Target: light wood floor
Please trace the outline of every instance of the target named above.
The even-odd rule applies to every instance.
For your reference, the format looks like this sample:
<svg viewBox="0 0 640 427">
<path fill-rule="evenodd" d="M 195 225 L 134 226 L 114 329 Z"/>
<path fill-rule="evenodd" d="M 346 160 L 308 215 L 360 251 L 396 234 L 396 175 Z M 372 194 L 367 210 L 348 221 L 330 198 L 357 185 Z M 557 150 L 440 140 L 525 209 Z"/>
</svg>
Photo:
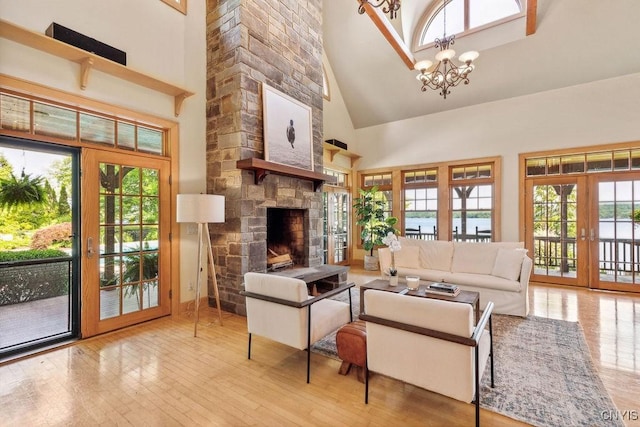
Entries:
<svg viewBox="0 0 640 427">
<path fill-rule="evenodd" d="M 184 315 L 156 320 L 0 366 L 0 426 L 69 425 L 260 425 L 425 426 L 473 425 L 474 405 L 459 402 L 377 375 L 371 388 L 369 406 L 363 403 L 363 385 L 357 381 L 354 371 L 347 377 L 336 374 L 340 362 L 312 354 L 311 384 L 305 384 L 305 353 L 255 337 L 251 360 L 246 359 L 247 341 L 245 317 L 224 313 L 224 327 L 219 326 L 215 310 L 206 309 L 201 316 L 198 338 L 193 338 L 192 317 Z M 640 410 L 640 296 L 533 285 L 530 292 L 532 315 L 581 321 L 594 361 L 608 390 L 619 410 Z M 523 424 L 483 409 L 480 419 L 485 426 L 510 426 Z M 350 279 L 359 285 L 377 275 L 351 267 Z M 640 425 L 640 421 L 630 421 L 626 425 Z"/>
</svg>

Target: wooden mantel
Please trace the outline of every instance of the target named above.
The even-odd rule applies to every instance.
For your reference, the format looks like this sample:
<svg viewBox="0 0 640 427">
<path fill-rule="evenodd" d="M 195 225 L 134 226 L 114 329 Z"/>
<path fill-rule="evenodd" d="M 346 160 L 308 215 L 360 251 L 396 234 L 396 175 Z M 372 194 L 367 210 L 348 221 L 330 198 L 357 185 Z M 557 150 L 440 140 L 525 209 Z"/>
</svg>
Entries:
<svg viewBox="0 0 640 427">
<path fill-rule="evenodd" d="M 254 177 L 256 185 L 260 184 L 269 173 L 309 180 L 314 183 L 314 191 L 318 191 L 319 187 L 326 182 L 335 183 L 336 178 L 332 176 L 313 171 L 306 170 L 277 163 L 271 162 L 256 158 L 237 160 L 236 167 L 239 169 L 254 171 Z"/>
</svg>

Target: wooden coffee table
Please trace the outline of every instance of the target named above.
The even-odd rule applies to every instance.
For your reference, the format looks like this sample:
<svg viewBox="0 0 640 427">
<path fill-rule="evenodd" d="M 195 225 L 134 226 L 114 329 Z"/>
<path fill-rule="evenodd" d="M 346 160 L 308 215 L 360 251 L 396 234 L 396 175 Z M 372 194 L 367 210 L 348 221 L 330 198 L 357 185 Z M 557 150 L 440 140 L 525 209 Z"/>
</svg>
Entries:
<svg viewBox="0 0 640 427">
<path fill-rule="evenodd" d="M 360 314 L 365 313 L 364 306 L 364 292 L 370 289 L 379 290 L 388 292 L 401 293 L 411 296 L 421 297 L 469 304 L 473 307 L 475 314 L 475 323 L 477 324 L 480 318 L 479 303 L 479 293 L 474 291 L 469 291 L 461 290 L 459 294 L 455 297 L 427 292 L 425 287 L 432 281 L 427 281 L 421 280 L 417 290 L 411 290 L 407 291 L 406 281 L 399 279 L 397 286 L 389 286 L 389 281 L 384 279 L 377 279 L 360 286 Z"/>
</svg>

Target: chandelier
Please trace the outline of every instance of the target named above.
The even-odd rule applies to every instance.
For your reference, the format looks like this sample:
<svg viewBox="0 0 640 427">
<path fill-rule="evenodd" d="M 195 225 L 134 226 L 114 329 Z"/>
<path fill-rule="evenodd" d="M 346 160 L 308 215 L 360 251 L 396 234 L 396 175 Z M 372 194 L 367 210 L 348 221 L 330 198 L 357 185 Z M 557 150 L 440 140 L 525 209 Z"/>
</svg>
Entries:
<svg viewBox="0 0 640 427">
<path fill-rule="evenodd" d="M 358 8 L 358 14 L 365 14 L 365 4 L 368 4 L 375 8 L 388 4 L 388 6 L 383 7 L 383 13 L 389 13 L 390 19 L 394 19 L 397 15 L 397 11 L 399 10 L 400 6 L 401 0 L 371 0 L 373 1 L 365 0 L 359 0 L 360 4 Z"/>
<path fill-rule="evenodd" d="M 445 100 L 450 91 L 450 87 L 455 87 L 461 83 L 469 84 L 468 76 L 474 69 L 473 61 L 478 58 L 479 54 L 477 51 L 469 51 L 460 55 L 458 59 L 462 64 L 457 66 L 453 59 L 455 55 L 455 50 L 449 48 L 454 44 L 455 35 L 446 36 L 446 0 L 443 0 L 444 26 L 444 33 L 442 39 L 436 38 L 434 42 L 435 47 L 441 50 L 435 55 L 436 67 L 432 69 L 433 62 L 429 60 L 423 60 L 416 63 L 414 69 L 421 71 L 416 77 L 422 84 L 421 91 L 425 92 L 427 88 L 435 90 L 440 90 L 440 94 Z"/>
</svg>

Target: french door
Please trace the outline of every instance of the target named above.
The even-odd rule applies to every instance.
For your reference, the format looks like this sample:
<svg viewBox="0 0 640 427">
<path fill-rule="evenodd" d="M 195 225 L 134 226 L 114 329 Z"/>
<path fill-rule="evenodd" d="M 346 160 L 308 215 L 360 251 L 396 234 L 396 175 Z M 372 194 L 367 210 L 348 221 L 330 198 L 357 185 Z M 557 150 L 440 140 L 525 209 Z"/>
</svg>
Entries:
<svg viewBox="0 0 640 427">
<path fill-rule="evenodd" d="M 554 177 L 528 180 L 526 187 L 526 246 L 534 262 L 531 280 L 539 282 L 583 286 L 588 285 L 588 272 L 589 248 L 586 236 L 586 231 L 588 224 L 588 207 L 585 177 Z"/>
<path fill-rule="evenodd" d="M 169 161 L 150 157 L 128 155 L 94 149 L 84 149 L 82 155 L 82 236 L 83 240 L 82 263 L 82 330 L 83 338 L 165 315 L 170 313 L 170 278 L 169 220 L 170 214 Z"/>
<path fill-rule="evenodd" d="M 349 263 L 349 223 L 350 195 L 347 189 L 341 188 L 326 188 L 324 195 L 324 229 L 325 263 L 330 264 L 340 264 L 344 265 Z"/>
<path fill-rule="evenodd" d="M 526 225 L 526 245 L 534 261 L 532 281 L 606 289 L 640 292 L 640 222 L 634 221 L 634 213 L 640 219 L 640 178 L 637 173 L 602 173 L 593 175 L 534 178 L 526 181 L 525 217 Z"/>
<path fill-rule="evenodd" d="M 591 192 L 593 199 L 590 213 L 591 221 L 589 231 L 589 237 L 591 258 L 590 279 L 591 287 L 596 288 L 640 292 L 640 177 L 638 173 L 619 174 L 591 177 Z"/>
</svg>

